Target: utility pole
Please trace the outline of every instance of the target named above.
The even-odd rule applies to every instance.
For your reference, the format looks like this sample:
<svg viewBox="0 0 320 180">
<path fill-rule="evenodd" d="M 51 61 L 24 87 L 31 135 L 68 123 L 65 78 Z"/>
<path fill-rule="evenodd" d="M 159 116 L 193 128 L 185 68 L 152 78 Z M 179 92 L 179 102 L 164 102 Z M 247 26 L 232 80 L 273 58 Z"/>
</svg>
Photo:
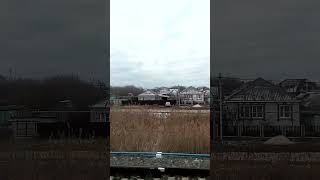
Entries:
<svg viewBox="0 0 320 180">
<path fill-rule="evenodd" d="M 223 114 L 222 116 L 223 110 L 223 103 L 222 105 L 223 101 L 222 86 L 222 76 L 220 72 L 219 75 L 219 99 L 220 111 L 219 115 L 220 114 L 220 139 L 222 145 L 223 141 L 223 131 L 222 133 L 223 126 L 222 122 Z"/>
</svg>

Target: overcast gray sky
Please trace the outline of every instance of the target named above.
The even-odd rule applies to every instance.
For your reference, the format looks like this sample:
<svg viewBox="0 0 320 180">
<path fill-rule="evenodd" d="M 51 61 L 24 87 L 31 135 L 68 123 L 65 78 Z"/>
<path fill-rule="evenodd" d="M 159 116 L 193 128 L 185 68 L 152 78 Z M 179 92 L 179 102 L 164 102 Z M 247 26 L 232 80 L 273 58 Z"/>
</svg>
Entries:
<svg viewBox="0 0 320 180">
<path fill-rule="evenodd" d="M 320 1 L 314 0 L 270 0 L 266 1 L 262 0 L 217 0 L 215 3 L 216 15 L 214 19 L 216 20 L 214 41 L 215 53 L 214 61 L 212 64 L 212 69 L 216 75 L 219 72 L 244 78 L 255 78 L 259 76 L 269 79 L 296 78 L 303 78 L 305 77 L 320 81 Z"/>
<path fill-rule="evenodd" d="M 207 85 L 209 81 L 209 42 L 210 36 L 209 19 L 209 0 L 111 0 L 111 84 L 116 85 L 134 84 L 145 87 L 179 84 L 186 85 Z M 253 78 L 260 76 L 268 79 L 295 78 L 305 77 L 320 80 L 320 22 L 320 1 L 316 0 L 216 0 L 215 5 L 215 25 L 213 41 L 214 61 L 211 65 L 211 70 L 229 75 L 239 76 L 243 78 Z M 42 77 L 57 74 L 75 73 L 87 78 L 103 79 L 107 76 L 105 69 L 107 65 L 105 52 L 106 44 L 105 40 L 106 30 L 105 10 L 104 1 L 98 0 L 45 0 L 39 1 L 33 0 L 23 1 L 0 1 L 0 74 L 7 74 L 11 67 L 18 76 L 29 77 Z"/>
<path fill-rule="evenodd" d="M 123 85 L 132 84 L 148 88 L 158 86 L 187 85 L 193 85 L 198 86 L 205 85 L 209 86 L 210 71 L 210 0 L 111 0 L 111 85 Z"/>
<path fill-rule="evenodd" d="M 106 44 L 106 25 L 104 1 L 100 0 L 40 0 L 30 0 L 26 1 L 11 0 L 9 1 L 0 1 L 0 74 L 8 75 L 11 67 L 18 77 L 39 78 L 59 74 L 77 74 L 86 79 L 106 79 L 106 70 L 107 64 L 105 52 Z"/>
</svg>

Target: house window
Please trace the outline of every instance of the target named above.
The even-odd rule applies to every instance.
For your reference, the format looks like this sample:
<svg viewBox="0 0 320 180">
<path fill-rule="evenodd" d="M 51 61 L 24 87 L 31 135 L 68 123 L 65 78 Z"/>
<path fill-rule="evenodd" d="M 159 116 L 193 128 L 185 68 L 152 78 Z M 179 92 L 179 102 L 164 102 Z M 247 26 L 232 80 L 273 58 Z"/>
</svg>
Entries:
<svg viewBox="0 0 320 180">
<path fill-rule="evenodd" d="M 280 105 L 279 110 L 280 110 L 279 114 L 280 112 L 280 118 L 290 118 L 291 116 L 291 106 L 289 105 Z"/>
<path fill-rule="evenodd" d="M 30 137 L 34 135 L 36 131 L 36 123 L 34 122 L 21 121 L 17 121 L 16 124 L 16 136 L 21 137 Z"/>
<path fill-rule="evenodd" d="M 245 105 L 240 107 L 240 118 L 263 118 L 264 110 L 263 111 L 263 106 L 261 105 Z"/>
<path fill-rule="evenodd" d="M 251 106 L 241 106 L 240 109 L 240 117 L 243 118 L 250 118 L 251 116 Z"/>
<path fill-rule="evenodd" d="M 263 118 L 263 106 L 259 105 L 254 105 L 256 106 L 252 106 L 252 117 L 255 118 Z"/>
</svg>

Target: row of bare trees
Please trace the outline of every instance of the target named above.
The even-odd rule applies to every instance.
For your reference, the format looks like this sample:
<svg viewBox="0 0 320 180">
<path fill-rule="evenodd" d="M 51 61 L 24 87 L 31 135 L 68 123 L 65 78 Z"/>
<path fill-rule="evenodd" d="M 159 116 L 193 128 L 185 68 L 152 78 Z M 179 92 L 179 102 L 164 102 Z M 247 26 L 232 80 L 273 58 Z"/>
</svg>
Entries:
<svg viewBox="0 0 320 180">
<path fill-rule="evenodd" d="M 13 105 L 23 105 L 29 108 L 35 109 L 48 110 L 56 107 L 57 102 L 65 100 L 70 100 L 77 109 L 87 109 L 91 105 L 97 102 L 106 98 L 107 86 L 103 83 L 95 83 L 82 80 L 76 76 L 63 75 L 47 78 L 42 80 L 26 79 L 21 78 L 19 79 L 11 79 L 9 80 L 0 75 L 0 83 L 0 101 L 6 104 Z"/>
</svg>

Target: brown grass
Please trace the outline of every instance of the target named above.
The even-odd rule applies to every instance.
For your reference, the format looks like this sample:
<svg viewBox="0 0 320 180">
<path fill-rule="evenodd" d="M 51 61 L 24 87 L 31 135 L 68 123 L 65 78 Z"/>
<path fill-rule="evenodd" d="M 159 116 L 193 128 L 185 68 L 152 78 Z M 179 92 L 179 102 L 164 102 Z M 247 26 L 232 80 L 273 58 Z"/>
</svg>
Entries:
<svg viewBox="0 0 320 180">
<path fill-rule="evenodd" d="M 128 112 L 122 112 L 114 111 L 122 108 L 112 107 L 110 118 L 111 126 L 111 151 L 150 151 L 154 152 L 158 151 L 165 152 L 176 152 L 199 153 L 209 153 L 210 131 L 209 121 L 210 113 L 190 113 L 172 112 L 168 118 L 162 118 L 147 112 L 147 108 L 140 108 L 140 112 L 133 111 L 129 108 L 126 108 Z"/>
</svg>

